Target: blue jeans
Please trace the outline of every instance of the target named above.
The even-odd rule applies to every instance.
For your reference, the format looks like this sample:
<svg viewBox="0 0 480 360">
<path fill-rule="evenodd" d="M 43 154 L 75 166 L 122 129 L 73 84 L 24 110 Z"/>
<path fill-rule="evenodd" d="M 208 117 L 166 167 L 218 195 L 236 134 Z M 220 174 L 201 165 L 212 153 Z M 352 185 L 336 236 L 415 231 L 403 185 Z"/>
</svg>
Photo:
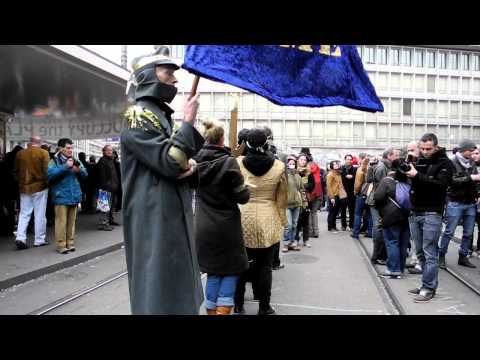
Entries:
<svg viewBox="0 0 480 360">
<path fill-rule="evenodd" d="M 287 216 L 288 224 L 285 228 L 284 233 L 284 242 L 288 244 L 294 241 L 295 241 L 295 236 L 299 217 L 300 211 L 300 207 L 296 207 L 292 208 L 287 208 L 286 213 L 287 211 Z"/>
<path fill-rule="evenodd" d="M 356 196 L 354 223 L 353 234 L 355 237 L 359 237 L 360 230 L 363 217 L 363 211 L 369 212 L 366 217 L 368 219 L 367 228 L 367 233 L 370 237 L 372 234 L 372 220 L 369 207 L 365 203 L 366 199 L 362 196 Z"/>
<path fill-rule="evenodd" d="M 415 222 L 415 218 L 412 214 L 410 217 L 409 215 L 409 224 L 411 236 L 412 241 L 414 246 L 415 252 L 418 262 L 423 263 L 425 262 L 425 258 L 422 247 L 422 241 L 417 236 L 417 232 L 413 230 L 412 231 Z"/>
<path fill-rule="evenodd" d="M 447 253 L 449 244 L 451 239 L 454 235 L 455 231 L 460 219 L 463 219 L 463 235 L 459 252 L 460 255 L 467 256 L 470 245 L 472 243 L 475 223 L 476 215 L 476 204 L 465 204 L 451 201 L 447 203 L 446 212 L 446 216 L 447 224 L 440 242 L 440 247 L 439 252 L 442 257 Z"/>
<path fill-rule="evenodd" d="M 217 306 L 234 306 L 234 297 L 237 283 L 239 276 L 221 276 L 208 274 L 207 278 L 206 289 L 206 295 L 205 304 L 207 309 L 212 310 L 217 308 Z"/>
<path fill-rule="evenodd" d="M 412 231 L 413 237 L 418 239 L 422 246 L 424 256 L 424 260 L 420 261 L 423 270 L 422 279 L 422 287 L 432 290 L 436 289 L 438 285 L 438 242 L 440 237 L 442 226 L 442 217 L 440 214 L 433 212 L 424 212 L 422 213 L 415 213 L 412 217 L 411 229 Z"/>
<path fill-rule="evenodd" d="M 410 236 L 410 230 L 408 224 L 404 224 L 400 225 L 396 225 L 383 229 L 384 240 L 388 257 L 387 260 L 387 267 L 389 271 L 394 272 L 404 272 L 407 255 L 407 247 L 409 242 Z"/>
</svg>

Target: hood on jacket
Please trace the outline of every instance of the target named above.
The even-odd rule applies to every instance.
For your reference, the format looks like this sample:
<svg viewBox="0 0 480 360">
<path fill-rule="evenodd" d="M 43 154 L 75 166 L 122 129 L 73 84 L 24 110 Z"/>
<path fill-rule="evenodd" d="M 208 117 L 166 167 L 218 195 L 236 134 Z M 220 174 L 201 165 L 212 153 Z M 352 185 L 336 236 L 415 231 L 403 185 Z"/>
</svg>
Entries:
<svg viewBox="0 0 480 360">
<path fill-rule="evenodd" d="M 261 176 L 267 173 L 272 167 L 276 158 L 269 152 L 262 153 L 258 153 L 248 152 L 246 156 L 244 157 L 242 161 L 246 169 L 256 176 Z"/>
<path fill-rule="evenodd" d="M 194 158 L 198 165 L 198 171 L 200 178 L 200 185 L 206 185 L 214 183 L 218 174 L 222 172 L 221 170 L 224 168 L 227 159 L 231 157 L 231 154 L 229 150 L 223 147 L 212 145 L 205 145 L 197 154 Z"/>
</svg>

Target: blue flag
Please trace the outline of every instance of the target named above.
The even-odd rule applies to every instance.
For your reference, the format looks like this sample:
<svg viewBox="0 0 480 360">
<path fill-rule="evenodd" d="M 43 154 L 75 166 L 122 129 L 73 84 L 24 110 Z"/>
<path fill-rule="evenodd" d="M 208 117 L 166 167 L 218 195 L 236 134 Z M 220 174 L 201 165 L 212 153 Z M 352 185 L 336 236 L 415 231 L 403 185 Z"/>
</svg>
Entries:
<svg viewBox="0 0 480 360">
<path fill-rule="evenodd" d="M 279 105 L 318 107 L 338 105 L 369 112 L 383 111 L 383 107 L 364 69 L 356 47 L 351 45 L 188 45 L 186 49 L 183 67 L 190 72 L 205 78 L 230 84 L 258 94 Z"/>
</svg>

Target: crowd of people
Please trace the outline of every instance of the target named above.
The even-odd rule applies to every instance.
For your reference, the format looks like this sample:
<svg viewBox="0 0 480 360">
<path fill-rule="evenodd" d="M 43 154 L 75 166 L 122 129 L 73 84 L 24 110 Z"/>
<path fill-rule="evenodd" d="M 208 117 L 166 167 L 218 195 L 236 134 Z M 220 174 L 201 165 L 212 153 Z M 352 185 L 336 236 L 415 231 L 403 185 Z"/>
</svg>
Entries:
<svg viewBox="0 0 480 360">
<path fill-rule="evenodd" d="M 103 155 L 97 164 L 93 155 L 86 162 L 86 153 L 80 153 L 77 160 L 73 155 L 74 145 L 71 139 L 63 138 L 58 141 L 56 151 L 51 153 L 49 144 L 43 144 L 40 137 L 34 135 L 25 149 L 17 145 L 11 152 L 7 153 L 4 160 L 0 162 L 0 177 L 2 182 L 0 224 L 2 235 L 15 236 L 15 244 L 18 250 L 28 249 L 27 234 L 32 231 L 34 235 L 33 247 L 41 247 L 49 244 L 46 235 L 48 226 L 55 226 L 55 240 L 57 253 L 65 254 L 75 251 L 75 232 L 77 211 L 79 206 L 84 213 L 97 214 L 97 194 L 100 189 L 106 191 L 109 196 L 109 212 L 99 214 L 98 230 L 113 230 L 112 225 L 119 225 L 113 218 L 113 213 L 121 208 L 121 186 L 121 177 L 118 156 L 110 144 L 103 147 Z"/>
</svg>

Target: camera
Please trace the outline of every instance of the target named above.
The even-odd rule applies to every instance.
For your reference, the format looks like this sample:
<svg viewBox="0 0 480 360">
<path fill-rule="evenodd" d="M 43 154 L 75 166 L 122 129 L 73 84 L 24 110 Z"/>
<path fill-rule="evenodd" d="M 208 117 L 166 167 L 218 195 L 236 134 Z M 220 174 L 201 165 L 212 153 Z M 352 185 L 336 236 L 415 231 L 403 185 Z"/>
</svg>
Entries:
<svg viewBox="0 0 480 360">
<path fill-rule="evenodd" d="M 373 166 L 378 165 L 379 161 L 378 158 L 374 157 L 370 159 L 369 164 L 371 166 Z"/>
<path fill-rule="evenodd" d="M 74 160 L 74 164 L 72 165 L 79 167 L 80 167 L 80 163 L 79 160 L 75 159 Z"/>
<path fill-rule="evenodd" d="M 403 159 L 399 159 L 398 168 L 400 171 L 404 173 L 409 171 L 411 168 L 411 162 L 408 161 Z"/>
</svg>

